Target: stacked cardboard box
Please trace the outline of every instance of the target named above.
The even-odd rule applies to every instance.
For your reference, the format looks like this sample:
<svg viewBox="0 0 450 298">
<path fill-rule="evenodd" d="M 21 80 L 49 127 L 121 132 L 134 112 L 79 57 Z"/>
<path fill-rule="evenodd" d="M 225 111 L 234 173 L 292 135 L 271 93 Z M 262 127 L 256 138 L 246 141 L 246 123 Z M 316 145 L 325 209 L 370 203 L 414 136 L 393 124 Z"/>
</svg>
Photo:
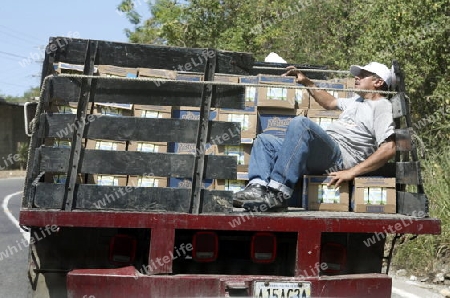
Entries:
<svg viewBox="0 0 450 298">
<path fill-rule="evenodd" d="M 308 112 L 307 117 L 309 118 L 316 123 L 321 127 L 326 130 L 330 124 L 337 120 L 342 112 L 341 110 L 334 110 L 314 109 L 309 109 Z"/>
<path fill-rule="evenodd" d="M 257 88 L 253 86 L 246 86 L 245 89 L 245 105 L 248 107 L 253 107 L 257 106 Z M 256 76 L 243 76 L 245 77 L 240 77 L 239 82 L 242 84 L 258 84 L 258 77 Z"/>
<path fill-rule="evenodd" d="M 160 78 L 162 79 L 175 80 L 177 76 L 177 72 L 175 71 L 163 69 L 156 69 L 142 68 L 138 68 L 137 73 L 138 77 Z"/>
<path fill-rule="evenodd" d="M 132 68 L 120 67 L 112 65 L 98 65 L 98 72 L 99 76 L 118 77 L 124 77 L 135 78 L 137 77 L 138 69 L 136 68 Z"/>
<path fill-rule="evenodd" d="M 218 146 L 218 154 L 221 155 L 235 156 L 237 159 L 237 171 L 240 172 L 247 172 L 250 159 L 251 150 L 252 148 L 252 144 L 245 144 L 241 143 L 240 145 L 236 146 Z"/>
<path fill-rule="evenodd" d="M 260 107 L 278 108 L 295 109 L 296 105 L 296 89 L 290 88 L 283 88 L 283 86 L 296 86 L 296 79 L 292 77 L 272 76 L 264 75 L 258 75 L 258 84 L 263 86 L 266 85 L 272 85 L 272 87 L 258 87 L 257 92 L 257 106 Z M 273 85 L 278 85 L 281 87 L 273 87 Z"/>
<path fill-rule="evenodd" d="M 256 107 L 247 107 L 243 110 L 233 109 L 229 109 L 223 108 L 218 110 L 218 120 L 226 122 L 236 122 L 240 123 L 241 131 L 241 138 L 248 139 L 254 139 L 257 134 L 257 128 L 258 122 L 257 111 Z"/>
<path fill-rule="evenodd" d="M 354 187 L 352 195 L 352 208 L 354 212 L 377 213 L 396 213 L 396 178 L 374 177 L 358 177 L 354 179 Z"/>
<path fill-rule="evenodd" d="M 303 112 L 302 110 L 300 111 L 293 109 L 288 109 L 284 110 L 280 109 L 258 109 L 259 119 L 259 133 L 269 134 L 273 135 L 277 137 L 284 138 L 288 127 L 291 120 L 297 116 L 299 112 Z"/>
<path fill-rule="evenodd" d="M 302 205 L 306 210 L 327 211 L 349 211 L 349 184 L 346 182 L 342 183 L 337 189 L 333 186 L 328 187 L 327 185 L 331 180 L 331 176 L 323 176 L 305 175 L 303 181 Z"/>
<path fill-rule="evenodd" d="M 167 187 L 167 177 L 146 176 L 129 176 L 127 185 L 129 186 L 136 187 Z"/>
<path fill-rule="evenodd" d="M 223 179 L 216 179 L 214 188 L 217 190 L 233 191 L 234 192 L 240 191 L 244 189 L 248 181 L 248 173 L 246 172 L 237 172 L 237 176 L 236 179 L 231 179 L 227 180 Z"/>
<path fill-rule="evenodd" d="M 356 177 L 354 180 L 353 190 L 349 193 L 349 183 L 342 183 L 338 189 L 333 186 L 328 187 L 327 184 L 332 178 L 328 176 L 319 176 L 305 175 L 303 181 L 303 190 L 302 207 L 308 210 L 333 211 L 350 211 L 368 213 L 396 213 L 396 179 L 383 177 Z"/>
</svg>

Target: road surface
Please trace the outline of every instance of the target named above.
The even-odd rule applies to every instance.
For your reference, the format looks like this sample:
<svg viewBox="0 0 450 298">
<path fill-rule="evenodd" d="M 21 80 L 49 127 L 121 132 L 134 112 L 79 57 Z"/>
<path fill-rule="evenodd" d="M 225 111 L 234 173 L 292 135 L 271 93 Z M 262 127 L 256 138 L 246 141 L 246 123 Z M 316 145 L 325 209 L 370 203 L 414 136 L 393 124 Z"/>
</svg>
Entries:
<svg viewBox="0 0 450 298">
<path fill-rule="evenodd" d="M 19 217 L 20 204 L 21 200 L 21 193 L 17 193 L 23 189 L 24 178 L 9 178 L 7 179 L 0 179 L 0 198 L 2 205 L 0 212 L 0 297 L 27 297 L 27 265 L 28 253 L 27 248 L 23 246 L 22 242 L 24 237 L 16 225 Z"/>
<path fill-rule="evenodd" d="M 7 297 L 27 297 L 27 249 L 22 243 L 27 234 L 20 230 L 17 225 L 19 216 L 20 204 L 22 196 L 21 192 L 23 188 L 23 178 L 10 178 L 6 179 L 0 179 L 0 198 L 2 205 L 0 213 L 0 298 Z M 427 289 L 426 286 L 417 282 L 419 286 L 414 285 L 413 283 L 406 280 L 394 278 L 393 281 L 392 298 L 438 298 L 443 297 L 438 294 L 437 290 Z"/>
</svg>

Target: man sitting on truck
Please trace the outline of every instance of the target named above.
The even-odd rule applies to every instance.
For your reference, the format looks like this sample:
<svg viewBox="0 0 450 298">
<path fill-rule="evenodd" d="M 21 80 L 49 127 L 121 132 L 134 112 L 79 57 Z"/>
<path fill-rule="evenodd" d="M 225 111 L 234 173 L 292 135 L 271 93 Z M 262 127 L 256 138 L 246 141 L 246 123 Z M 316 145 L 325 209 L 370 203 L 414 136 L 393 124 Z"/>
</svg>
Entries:
<svg viewBox="0 0 450 298">
<path fill-rule="evenodd" d="M 351 180 L 357 176 L 376 170 L 382 166 L 395 155 L 396 149 L 394 135 L 394 125 L 391 102 L 379 91 L 387 91 L 392 81 L 391 72 L 388 67 L 377 62 L 372 62 L 364 66 L 352 65 L 349 70 L 355 77 L 355 89 L 361 89 L 356 96 L 349 98 L 336 98 L 324 90 L 307 89 L 311 96 L 324 108 L 330 110 L 338 109 L 342 111 L 341 115 L 325 130 L 306 117 L 298 116 L 291 120 L 284 139 L 267 134 L 259 134 L 254 143 L 251 154 L 249 166 L 249 182 L 245 189 L 234 194 L 233 207 L 244 207 L 247 211 L 264 212 L 287 211 L 287 200 L 291 197 L 295 185 L 303 175 L 327 173 L 332 178 L 329 184 L 338 187 L 342 182 Z M 284 76 L 297 76 L 296 82 L 308 87 L 315 87 L 314 83 L 295 67 L 289 66 Z"/>
</svg>

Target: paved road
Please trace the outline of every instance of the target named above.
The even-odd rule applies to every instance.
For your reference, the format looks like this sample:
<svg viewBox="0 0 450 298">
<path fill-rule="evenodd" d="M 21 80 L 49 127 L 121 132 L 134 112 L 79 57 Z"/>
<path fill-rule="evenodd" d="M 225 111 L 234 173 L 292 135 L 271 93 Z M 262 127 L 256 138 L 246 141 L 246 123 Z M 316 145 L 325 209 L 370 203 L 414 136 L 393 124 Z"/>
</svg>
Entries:
<svg viewBox="0 0 450 298">
<path fill-rule="evenodd" d="M 0 202 L 3 206 L 0 210 L 0 297 L 27 297 L 27 258 L 28 252 L 26 247 L 22 243 L 24 237 L 17 227 L 7 215 L 3 207 L 5 199 L 8 195 L 16 193 L 22 190 L 24 181 L 23 178 L 11 178 L 7 179 L 0 179 Z M 10 197 L 7 207 L 11 213 L 12 216 L 18 220 L 22 194 L 20 193 Z"/>
<path fill-rule="evenodd" d="M 444 297 L 439 294 L 439 290 L 445 287 L 443 286 L 436 286 L 423 283 L 419 281 L 410 281 L 404 278 L 393 278 L 392 298 L 439 298 Z"/>
<path fill-rule="evenodd" d="M 18 220 L 22 194 L 18 193 L 23 189 L 23 178 L 10 178 L 8 179 L 0 179 L 0 199 L 2 206 L 0 213 L 0 298 L 9 297 L 26 297 L 27 293 L 27 249 L 22 243 L 25 233 L 21 233 L 17 226 L 14 223 L 14 218 Z M 393 279 L 393 285 L 392 298 L 438 298 L 443 296 L 438 294 L 436 290 L 426 288 L 427 286 L 419 283 L 419 286 L 415 285 L 408 281 L 400 279 Z M 10 212 L 10 217 L 6 214 Z"/>
</svg>

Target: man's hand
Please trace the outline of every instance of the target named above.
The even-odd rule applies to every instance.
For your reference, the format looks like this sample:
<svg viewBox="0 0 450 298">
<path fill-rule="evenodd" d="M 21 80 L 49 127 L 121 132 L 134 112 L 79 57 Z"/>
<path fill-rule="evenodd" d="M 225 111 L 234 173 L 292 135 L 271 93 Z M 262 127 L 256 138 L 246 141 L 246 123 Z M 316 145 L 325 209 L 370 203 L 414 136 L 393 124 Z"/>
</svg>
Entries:
<svg viewBox="0 0 450 298">
<path fill-rule="evenodd" d="M 376 170 L 381 167 L 392 158 L 395 156 L 396 150 L 396 145 L 394 135 L 393 135 L 388 138 L 380 146 L 375 152 L 364 161 L 349 169 L 341 171 L 333 172 L 327 175 L 332 176 L 330 181 L 327 186 L 335 185 L 336 188 L 343 182 L 352 180 L 356 177 L 372 171 Z"/>
<path fill-rule="evenodd" d="M 354 179 L 356 175 L 352 169 L 350 169 L 341 171 L 336 172 L 332 172 L 328 175 L 332 177 L 330 181 L 327 185 L 329 187 L 334 184 L 336 188 L 340 186 L 341 183 L 352 180 Z"/>
<path fill-rule="evenodd" d="M 281 75 L 284 76 L 296 76 L 297 78 L 297 83 L 299 83 L 305 86 L 314 86 L 314 82 L 312 81 L 307 77 L 299 70 L 294 67 L 296 66 L 289 66 L 286 68 L 287 72 Z"/>
</svg>

